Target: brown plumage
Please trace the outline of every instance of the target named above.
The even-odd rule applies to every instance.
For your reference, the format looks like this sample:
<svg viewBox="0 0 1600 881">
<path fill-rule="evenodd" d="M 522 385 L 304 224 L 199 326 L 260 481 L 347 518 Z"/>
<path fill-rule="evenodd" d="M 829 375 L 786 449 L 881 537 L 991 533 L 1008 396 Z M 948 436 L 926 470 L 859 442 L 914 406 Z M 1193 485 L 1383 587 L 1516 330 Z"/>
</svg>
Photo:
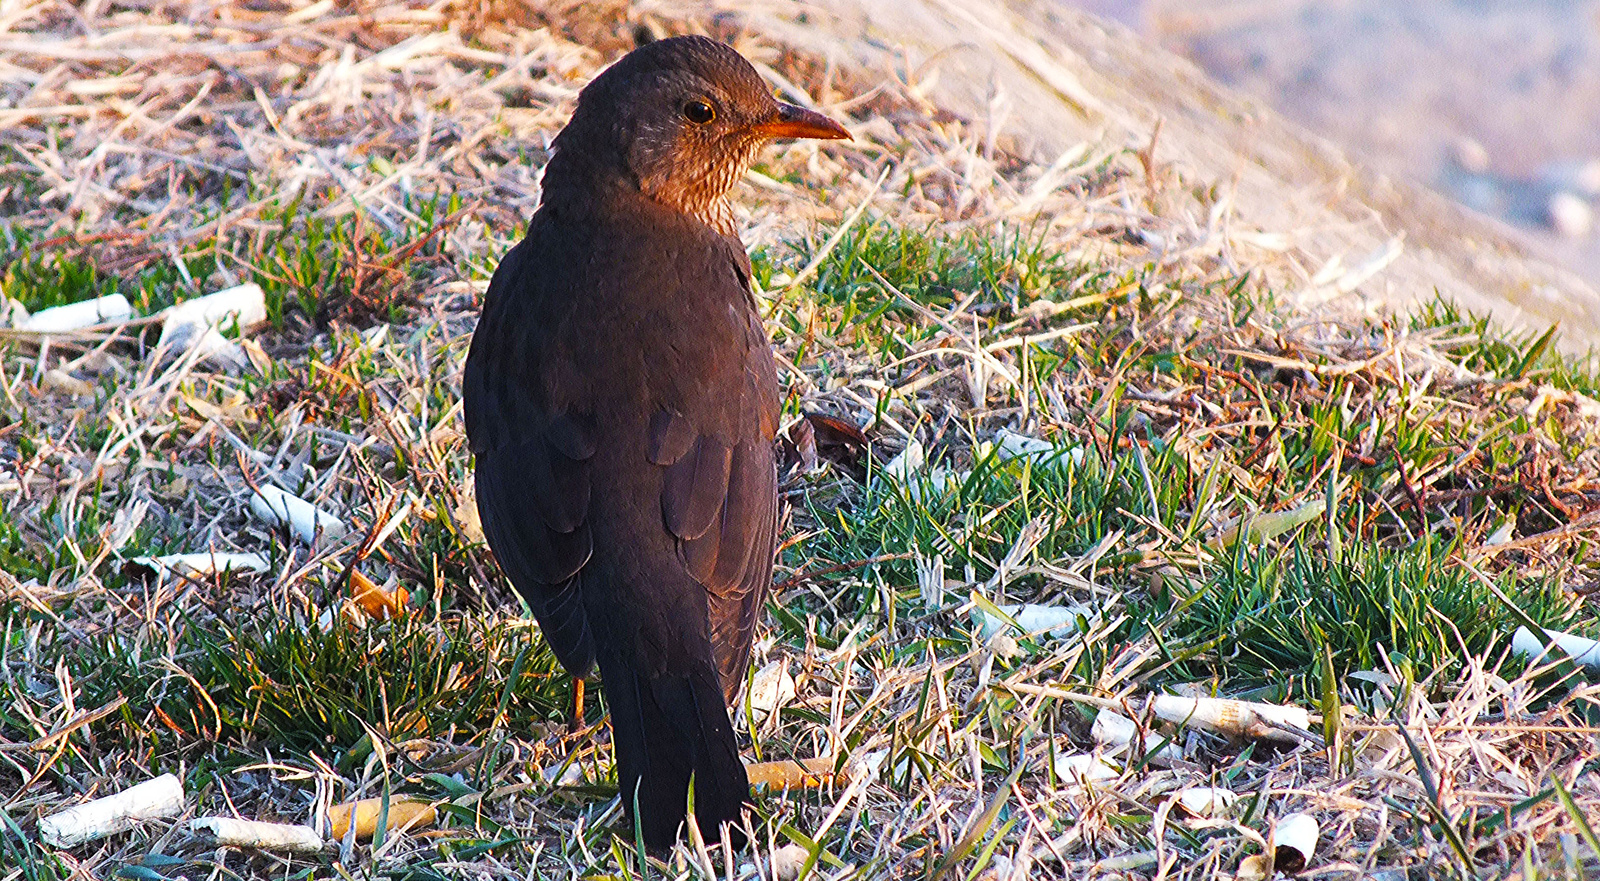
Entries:
<svg viewBox="0 0 1600 881">
<path fill-rule="evenodd" d="M 580 677 L 597 662 L 610 710 L 622 803 L 652 848 L 671 844 L 683 820 L 691 773 L 698 823 L 707 838 L 721 838 L 721 823 L 736 822 L 749 790 L 727 709 L 745 677 L 753 630 L 771 580 L 777 506 L 774 452 L 779 403 L 773 358 L 751 294 L 749 261 L 735 233 L 726 195 L 766 140 L 776 137 L 848 138 L 843 128 L 815 113 L 777 102 L 751 66 L 733 50 L 708 38 L 681 37 L 644 45 L 587 85 L 544 173 L 542 199 L 525 239 L 508 253 L 494 274 L 467 362 L 463 388 L 467 431 L 476 459 L 475 485 L 486 536 L 502 568 L 531 607 L 561 664 Z"/>
</svg>

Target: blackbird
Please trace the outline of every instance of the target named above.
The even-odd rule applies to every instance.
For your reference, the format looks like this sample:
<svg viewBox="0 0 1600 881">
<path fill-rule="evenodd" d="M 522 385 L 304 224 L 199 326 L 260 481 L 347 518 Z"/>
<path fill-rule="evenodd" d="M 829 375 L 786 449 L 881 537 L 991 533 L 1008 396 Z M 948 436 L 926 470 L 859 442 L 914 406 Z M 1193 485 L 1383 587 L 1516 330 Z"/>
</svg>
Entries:
<svg viewBox="0 0 1600 881">
<path fill-rule="evenodd" d="M 464 410 L 470 446 L 476 456 L 475 489 L 486 538 L 503 570 L 529 605 L 557 658 L 576 677 L 597 663 L 609 708 L 622 805 L 650 847 L 670 847 L 684 821 L 692 776 L 694 814 L 707 840 L 721 839 L 750 795 L 728 711 L 747 670 L 753 630 L 772 576 L 777 508 L 774 438 L 779 414 L 775 364 L 751 289 L 751 270 L 726 195 L 769 138 L 849 138 L 844 128 L 818 113 L 778 102 L 748 61 L 723 43 L 692 36 L 656 41 L 630 53 L 586 85 L 543 173 L 541 201 L 525 237 L 500 263 L 491 281 L 464 371 Z"/>
</svg>

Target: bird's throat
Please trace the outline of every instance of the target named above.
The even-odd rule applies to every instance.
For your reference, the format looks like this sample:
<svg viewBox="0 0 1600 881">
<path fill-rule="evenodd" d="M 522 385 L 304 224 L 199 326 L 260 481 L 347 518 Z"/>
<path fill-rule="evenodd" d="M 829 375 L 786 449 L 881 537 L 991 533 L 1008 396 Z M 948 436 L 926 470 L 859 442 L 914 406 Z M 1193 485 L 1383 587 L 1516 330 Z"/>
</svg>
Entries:
<svg viewBox="0 0 1600 881">
<path fill-rule="evenodd" d="M 671 180 L 657 182 L 647 178 L 641 181 L 641 190 L 648 198 L 691 217 L 720 233 L 731 236 L 736 234 L 736 226 L 732 206 L 726 195 L 726 190 L 715 193 L 709 192 L 709 188 L 690 188 L 678 186 Z"/>
</svg>

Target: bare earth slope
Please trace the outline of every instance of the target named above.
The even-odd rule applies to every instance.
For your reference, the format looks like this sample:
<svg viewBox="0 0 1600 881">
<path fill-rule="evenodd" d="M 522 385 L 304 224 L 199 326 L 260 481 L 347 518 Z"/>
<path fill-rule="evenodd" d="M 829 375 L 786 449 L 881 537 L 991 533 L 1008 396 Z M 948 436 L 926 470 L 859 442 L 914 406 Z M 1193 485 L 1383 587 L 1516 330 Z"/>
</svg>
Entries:
<svg viewBox="0 0 1600 881">
<path fill-rule="evenodd" d="M 1376 174 L 1354 164 L 1334 146 L 1287 121 L 1271 110 L 1215 84 L 1188 61 L 1142 42 L 1130 30 L 1054 3 L 989 0 L 817 0 L 790 4 L 718 4 L 716 8 L 825 58 L 831 54 L 874 72 L 893 71 L 923 83 L 929 102 L 976 120 L 994 119 L 1032 160 L 1047 162 L 1084 141 L 1144 147 L 1160 119 L 1155 159 L 1174 164 L 1202 187 L 1220 183 L 1228 201 L 1221 248 L 1240 247 L 1243 267 L 1265 272 L 1275 289 L 1299 292 L 1305 302 L 1331 301 L 1334 306 L 1401 308 L 1436 292 L 1475 312 L 1490 312 L 1510 327 L 1538 332 L 1559 321 L 1566 348 L 1581 353 L 1600 340 L 1600 293 L 1583 279 L 1533 252 L 1517 232 L 1411 183 Z M 1333 260 L 1347 269 L 1373 269 L 1401 242 L 1393 262 L 1364 280 L 1333 268 L 1311 283 Z M 1256 245 L 1283 246 L 1276 254 L 1228 240 L 1228 230 L 1254 230 L 1269 237 L 1247 236 Z"/>
</svg>

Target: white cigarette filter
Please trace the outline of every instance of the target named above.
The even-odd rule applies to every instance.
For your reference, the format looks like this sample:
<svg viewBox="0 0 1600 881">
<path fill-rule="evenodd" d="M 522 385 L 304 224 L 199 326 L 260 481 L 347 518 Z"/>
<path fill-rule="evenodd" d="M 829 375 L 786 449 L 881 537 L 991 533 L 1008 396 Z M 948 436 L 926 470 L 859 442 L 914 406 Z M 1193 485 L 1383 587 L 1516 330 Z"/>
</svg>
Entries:
<svg viewBox="0 0 1600 881">
<path fill-rule="evenodd" d="M 1087 606 L 1079 605 L 1004 604 L 997 607 L 1014 621 L 1024 634 L 1059 639 L 1065 639 L 1079 632 L 1078 623 L 1081 617 L 1091 628 L 1098 622 L 1099 615 Z M 998 633 L 1015 634 L 1009 622 L 978 607 L 975 612 L 983 641 L 988 641 Z"/>
<path fill-rule="evenodd" d="M 1280 818 L 1274 828 L 1271 842 L 1273 850 L 1273 865 L 1277 871 L 1293 873 L 1300 871 L 1309 865 L 1314 855 L 1320 833 L 1318 822 L 1308 813 L 1291 813 Z"/>
<path fill-rule="evenodd" d="M 1222 531 L 1206 544 L 1214 551 L 1222 551 L 1240 539 L 1242 530 L 1246 530 L 1243 537 L 1249 544 L 1258 544 L 1269 540 L 1322 516 L 1327 507 L 1324 499 L 1314 499 L 1287 511 L 1265 513 L 1243 518 L 1238 522 Z"/>
<path fill-rule="evenodd" d="M 108 796 L 69 808 L 40 820 L 39 833 L 41 840 L 54 847 L 66 848 L 131 829 L 142 821 L 174 816 L 182 812 L 185 798 L 182 782 L 174 775 L 169 773 Z"/>
<path fill-rule="evenodd" d="M 1216 698 L 1190 698 L 1159 694 L 1152 699 L 1152 710 L 1157 717 L 1174 723 L 1196 725 L 1232 737 L 1246 737 L 1296 743 L 1300 740 L 1293 734 L 1276 727 L 1280 725 L 1303 731 L 1310 730 L 1310 716 L 1308 711 L 1298 707 Z"/>
<path fill-rule="evenodd" d="M 256 574 L 265 572 L 271 567 L 266 558 L 257 553 L 227 553 L 203 552 L 129 558 L 127 565 L 152 571 L 198 577 L 229 573 L 246 574 Z"/>
<path fill-rule="evenodd" d="M 796 881 L 810 856 L 809 851 L 795 843 L 787 843 L 771 852 L 769 865 L 773 876 L 778 881 Z"/>
<path fill-rule="evenodd" d="M 1179 791 L 1175 797 L 1177 804 L 1188 814 L 1195 817 L 1210 817 L 1223 816 L 1231 812 L 1238 796 L 1231 791 L 1223 788 L 1205 786 L 1207 787 L 1188 787 Z"/>
<path fill-rule="evenodd" d="M 345 534 L 347 528 L 342 520 L 291 494 L 271 485 L 261 485 L 250 497 L 250 507 L 257 517 L 267 522 L 287 528 L 294 537 L 307 544 L 311 544 L 319 532 L 328 539 L 335 539 Z"/>
<path fill-rule="evenodd" d="M 268 320 L 263 291 L 257 284 L 247 283 L 176 304 L 163 312 L 163 324 L 158 346 L 174 353 L 197 349 L 195 357 L 227 369 L 242 369 L 251 362 L 244 349 L 218 331 L 233 326 L 241 333 Z"/>
<path fill-rule="evenodd" d="M 1567 655 L 1573 662 L 1586 667 L 1600 668 L 1600 642 L 1572 634 L 1546 629 L 1544 633 L 1554 648 Z M 1519 627 L 1514 633 L 1512 641 L 1513 652 L 1523 658 L 1538 659 L 1547 657 L 1550 653 L 1526 627 Z"/>
<path fill-rule="evenodd" d="M 223 817 L 194 818 L 190 823 L 191 831 L 208 839 L 216 845 L 298 853 L 317 853 L 323 849 L 325 842 L 315 829 L 305 825 L 262 822 Z"/>
<path fill-rule="evenodd" d="M 1081 466 L 1085 457 L 1085 450 L 1080 446 L 1062 446 L 1046 440 L 1021 434 L 1002 428 L 996 434 L 994 440 L 999 459 L 1003 461 L 1026 459 L 1041 461 L 1060 456 L 1068 457 L 1076 464 Z"/>
<path fill-rule="evenodd" d="M 1084 753 L 1077 754 L 1061 754 L 1056 757 L 1054 764 L 1054 770 L 1057 777 L 1063 784 L 1076 784 L 1095 783 L 1118 778 L 1121 772 L 1117 768 L 1096 755 Z"/>
<path fill-rule="evenodd" d="M 165 310 L 160 344 L 181 345 L 194 334 L 209 329 L 224 329 L 235 325 L 242 331 L 266 322 L 268 317 L 262 289 L 254 283 L 247 283 L 179 303 Z"/>
<path fill-rule="evenodd" d="M 1100 710 L 1091 728 L 1091 738 L 1099 743 L 1111 746 L 1124 747 L 1133 744 L 1139 735 L 1139 728 L 1134 721 L 1109 710 Z M 1161 733 L 1153 731 L 1145 731 L 1144 749 L 1154 751 L 1154 758 L 1167 763 L 1181 761 L 1184 757 L 1183 749 L 1175 740 L 1155 749 L 1165 739 Z"/>
<path fill-rule="evenodd" d="M 29 315 L 19 309 L 13 317 L 18 329 L 40 333 L 61 333 L 97 325 L 126 321 L 132 317 L 132 306 L 122 294 L 111 294 L 98 298 L 44 309 Z"/>
</svg>

